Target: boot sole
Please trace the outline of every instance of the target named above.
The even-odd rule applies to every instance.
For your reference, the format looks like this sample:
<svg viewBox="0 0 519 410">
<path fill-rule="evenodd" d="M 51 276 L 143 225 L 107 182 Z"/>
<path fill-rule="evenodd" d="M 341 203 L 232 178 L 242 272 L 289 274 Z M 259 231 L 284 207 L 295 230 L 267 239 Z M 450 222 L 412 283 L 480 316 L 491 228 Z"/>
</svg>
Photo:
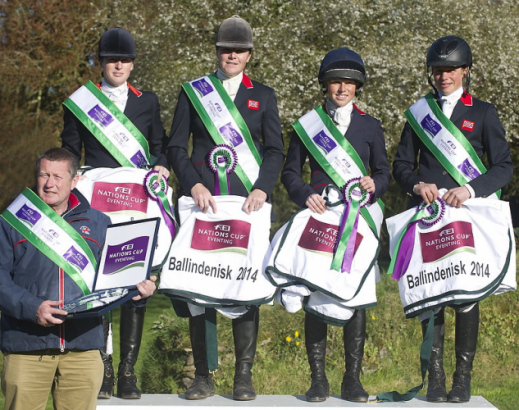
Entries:
<svg viewBox="0 0 519 410">
<path fill-rule="evenodd" d="M 202 400 L 207 398 L 210 397 L 214 396 L 214 392 L 206 396 L 189 396 L 185 395 L 185 399 L 188 400 Z"/>
<path fill-rule="evenodd" d="M 256 399 L 256 396 L 250 397 L 252 396 L 247 396 L 245 397 L 241 396 L 237 397 L 233 396 L 233 400 L 238 401 L 251 401 Z"/>
<path fill-rule="evenodd" d="M 361 398 L 357 399 L 347 398 L 343 396 L 340 397 L 344 400 L 356 403 L 366 403 L 368 401 L 369 397 L 367 398 Z"/>
<path fill-rule="evenodd" d="M 314 398 L 316 397 L 310 398 L 307 396 L 306 397 L 307 401 L 310 402 L 322 402 L 326 401 L 327 397 L 320 397 Z"/>
<path fill-rule="evenodd" d="M 426 397 L 426 401 L 428 402 L 435 403 L 445 403 L 449 401 L 447 398 L 448 397 L 440 398 L 435 398 L 433 399 Z"/>
</svg>

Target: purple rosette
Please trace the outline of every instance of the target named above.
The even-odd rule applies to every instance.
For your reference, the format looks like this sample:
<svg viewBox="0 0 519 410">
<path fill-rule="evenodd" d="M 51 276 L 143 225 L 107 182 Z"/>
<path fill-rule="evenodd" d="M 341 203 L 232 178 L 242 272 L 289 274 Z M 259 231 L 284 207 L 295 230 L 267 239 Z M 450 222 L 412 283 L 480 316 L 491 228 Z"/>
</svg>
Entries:
<svg viewBox="0 0 519 410">
<path fill-rule="evenodd" d="M 144 188 L 147 195 L 153 200 L 157 202 L 161 211 L 164 220 L 171 234 L 172 240 L 176 234 L 176 225 L 172 209 L 167 199 L 166 195 L 168 188 L 167 180 L 164 175 L 159 181 L 158 175 L 159 175 L 158 171 L 149 171 L 144 178 Z"/>
<path fill-rule="evenodd" d="M 208 159 L 209 167 L 215 175 L 215 195 L 230 195 L 231 193 L 228 175 L 234 171 L 237 165 L 238 158 L 234 149 L 227 145 L 217 145 L 209 152 Z"/>
<path fill-rule="evenodd" d="M 392 279 L 399 280 L 406 272 L 413 254 L 416 230 L 416 227 L 418 223 L 428 227 L 432 226 L 440 221 L 444 216 L 446 207 L 445 202 L 439 196 L 436 200 L 427 205 L 424 201 L 416 208 L 417 212 L 408 223 L 401 236 L 394 251 L 388 273 L 392 273 Z"/>
<path fill-rule="evenodd" d="M 346 272 L 350 273 L 354 255 L 357 236 L 359 215 L 360 209 L 370 203 L 372 196 L 370 192 L 363 190 L 360 186 L 360 178 L 355 178 L 348 181 L 343 188 L 343 195 L 346 207 L 341 219 L 339 230 L 338 239 L 335 251 L 334 259 L 332 263 L 332 269 L 339 270 L 339 264 L 341 272 Z"/>
</svg>

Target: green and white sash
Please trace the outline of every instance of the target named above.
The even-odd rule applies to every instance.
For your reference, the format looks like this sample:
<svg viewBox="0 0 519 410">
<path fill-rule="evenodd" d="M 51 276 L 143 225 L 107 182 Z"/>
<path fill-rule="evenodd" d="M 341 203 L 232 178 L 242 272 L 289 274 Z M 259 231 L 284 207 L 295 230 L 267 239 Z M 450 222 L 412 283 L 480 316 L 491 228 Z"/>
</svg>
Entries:
<svg viewBox="0 0 519 410">
<path fill-rule="evenodd" d="M 152 161 L 147 140 L 126 115 L 100 90 L 89 80 L 87 83 L 76 91 L 63 103 L 87 128 L 121 165 L 127 167 L 144 168 L 150 165 Z"/>
<path fill-rule="evenodd" d="M 243 118 L 216 75 L 212 74 L 184 84 L 182 86 L 216 145 L 231 145 L 237 153 L 238 164 L 234 172 L 236 173 L 246 188 L 250 192 L 259 175 L 262 159 L 253 141 L 249 130 Z"/>
<path fill-rule="evenodd" d="M 320 105 L 295 122 L 293 127 L 309 151 L 326 173 L 339 188 L 343 187 L 349 180 L 367 175 L 363 162 L 353 147 L 342 134 Z M 379 199 L 374 203 L 362 208 L 360 212 L 377 237 L 379 236 L 380 228 L 383 219 L 384 203 Z"/>
<path fill-rule="evenodd" d="M 410 107 L 404 114 L 415 132 L 424 144 L 445 169 L 456 181 L 461 186 L 462 186 L 488 171 L 478 156 L 471 144 L 458 128 L 444 114 L 436 102 L 432 93 L 428 94 Z M 500 197 L 500 191 L 495 193 Z"/>
<path fill-rule="evenodd" d="M 40 251 L 66 272 L 82 291 L 84 295 L 90 294 L 94 283 L 97 266 L 97 260 L 86 242 L 76 230 L 44 202 L 30 189 L 26 188 L 1 215 L 6 221 Z"/>
</svg>

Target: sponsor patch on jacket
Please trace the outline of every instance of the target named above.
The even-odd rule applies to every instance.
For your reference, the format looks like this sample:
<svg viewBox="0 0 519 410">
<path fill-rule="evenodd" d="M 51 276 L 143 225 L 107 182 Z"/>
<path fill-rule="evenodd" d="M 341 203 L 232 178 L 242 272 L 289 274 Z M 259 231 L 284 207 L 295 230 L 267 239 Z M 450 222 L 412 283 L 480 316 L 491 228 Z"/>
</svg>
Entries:
<svg viewBox="0 0 519 410">
<path fill-rule="evenodd" d="M 90 235 L 90 228 L 86 226 L 81 226 L 80 229 L 81 233 Z"/>
<path fill-rule="evenodd" d="M 463 120 L 461 127 L 464 131 L 465 130 L 472 132 L 474 128 L 475 124 L 474 122 L 467 120 Z"/>
<path fill-rule="evenodd" d="M 260 105 L 259 101 L 251 100 L 250 99 L 247 101 L 247 105 L 249 109 L 259 110 L 260 106 Z"/>
</svg>

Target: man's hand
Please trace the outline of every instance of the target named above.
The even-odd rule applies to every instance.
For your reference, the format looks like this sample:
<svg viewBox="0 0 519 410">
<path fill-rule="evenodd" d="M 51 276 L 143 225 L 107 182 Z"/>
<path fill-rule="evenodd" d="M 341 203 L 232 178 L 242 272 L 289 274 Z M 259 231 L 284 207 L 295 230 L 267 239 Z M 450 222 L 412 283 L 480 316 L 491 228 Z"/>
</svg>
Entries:
<svg viewBox="0 0 519 410">
<path fill-rule="evenodd" d="M 262 208 L 267 198 L 267 194 L 263 191 L 259 189 L 254 189 L 248 196 L 244 204 L 242 209 L 249 215 L 252 211 L 256 211 Z"/>
<path fill-rule="evenodd" d="M 217 212 L 217 208 L 216 203 L 213 197 L 208 189 L 201 183 L 196 183 L 191 190 L 191 195 L 194 200 L 196 205 L 205 213 L 207 213 L 209 209 L 209 206 L 211 206 L 215 215 Z"/>
<path fill-rule="evenodd" d="M 316 194 L 311 194 L 307 199 L 305 203 L 305 204 L 311 211 L 319 214 L 323 214 L 326 210 L 326 203 L 325 201 L 319 194 L 315 193 Z"/>
<path fill-rule="evenodd" d="M 445 193 L 442 199 L 448 204 L 460 208 L 463 204 L 471 196 L 469 190 L 465 187 L 457 187 L 449 190 Z"/>
<path fill-rule="evenodd" d="M 417 195 L 421 196 L 424 201 L 428 204 L 432 202 L 438 197 L 439 193 L 436 184 L 421 183 L 416 185 L 415 185 L 413 190 Z"/>
<path fill-rule="evenodd" d="M 139 290 L 140 294 L 132 298 L 135 302 L 136 301 L 149 297 L 153 294 L 156 289 L 155 281 L 157 280 L 157 276 L 151 276 L 150 279 L 144 280 L 136 285 L 138 290 Z"/>
<path fill-rule="evenodd" d="M 65 311 L 58 308 L 52 306 L 59 306 L 62 301 L 53 301 L 47 300 L 42 302 L 38 308 L 36 314 L 36 320 L 39 325 L 45 327 L 51 327 L 55 325 L 60 324 L 64 322 L 64 320 L 55 317 L 52 315 L 57 315 L 66 316 L 68 313 Z"/>
<path fill-rule="evenodd" d="M 170 173 L 168 169 L 163 166 L 157 165 L 153 167 L 154 172 L 155 171 L 158 171 L 159 175 L 158 176 L 158 180 L 160 181 L 163 175 L 166 179 L 169 178 Z"/>
<path fill-rule="evenodd" d="M 374 180 L 370 177 L 368 176 L 364 176 L 359 181 L 361 189 L 363 189 L 365 191 L 372 193 L 374 193 L 376 188 Z"/>
</svg>

